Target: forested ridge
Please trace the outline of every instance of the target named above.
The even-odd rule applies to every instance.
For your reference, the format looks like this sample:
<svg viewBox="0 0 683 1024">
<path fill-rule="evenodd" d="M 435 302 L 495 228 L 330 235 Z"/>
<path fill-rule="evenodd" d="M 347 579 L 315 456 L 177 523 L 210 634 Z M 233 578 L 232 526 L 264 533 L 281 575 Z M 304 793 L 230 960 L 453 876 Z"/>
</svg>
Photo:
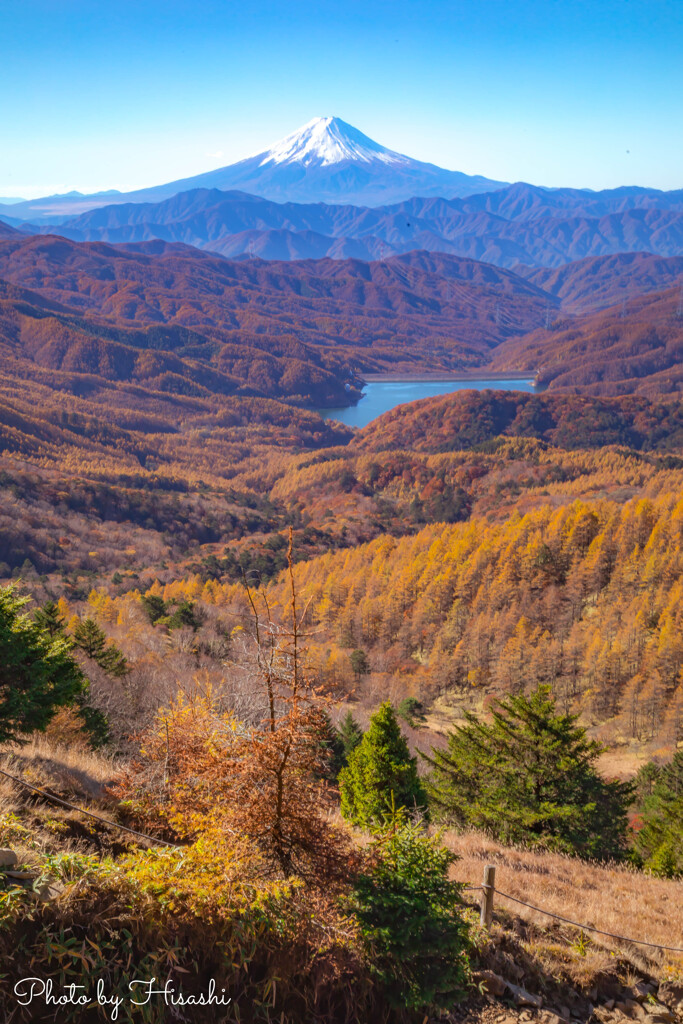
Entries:
<svg viewBox="0 0 683 1024">
<path fill-rule="evenodd" d="M 505 270 L 443 254 L 414 253 L 378 263 L 330 260 L 280 263 L 257 260 L 229 261 L 186 246 L 151 243 L 135 247 L 73 242 L 49 234 L 0 242 L 0 277 L 3 301 L 0 338 L 15 358 L 26 358 L 51 371 L 94 374 L 109 381 L 128 381 L 156 391 L 195 395 L 244 393 L 321 405 L 343 404 L 347 382 L 355 386 L 349 397 L 358 397 L 359 374 L 387 369 L 419 370 L 425 357 L 436 370 L 467 369 L 485 364 L 490 349 L 512 334 L 523 334 L 542 323 L 547 303 L 557 303 L 534 285 Z"/>
<path fill-rule="evenodd" d="M 476 448 L 493 443 L 501 436 L 533 437 L 564 449 L 592 449 L 612 444 L 643 451 L 679 451 L 683 445 L 683 415 L 679 400 L 624 396 L 617 400 L 583 396 L 493 391 L 484 392 L 464 391 L 458 393 L 398 406 L 364 428 L 354 440 L 353 446 L 364 451 L 398 448 L 434 452 Z"/>
<path fill-rule="evenodd" d="M 355 680 L 361 689 L 427 699 L 465 692 L 478 699 L 535 681 L 552 685 L 570 708 L 589 715 L 592 725 L 633 741 L 673 740 L 680 711 L 675 609 L 678 539 L 678 490 L 683 482 L 680 410 L 676 401 L 467 391 L 402 406 L 355 434 L 311 413 L 255 398 L 231 398 L 214 407 L 202 399 L 161 397 L 137 411 L 129 397 L 108 423 L 92 399 L 58 398 L 38 410 L 30 400 L 36 385 L 26 382 L 23 395 L 6 393 L 1 504 L 0 565 L 7 576 L 22 577 L 40 593 L 82 602 L 92 590 L 118 601 L 155 587 L 175 589 L 187 580 L 187 599 L 243 615 L 242 578 L 274 587 L 284 564 L 286 530 L 292 525 L 297 578 L 326 639 L 314 656 L 322 684 L 350 688 L 355 675 L 347 652 L 362 648 L 368 655 L 368 676 Z"/>
<path fill-rule="evenodd" d="M 96 395 L 111 404 L 122 389 L 134 388 L 142 400 L 151 401 L 161 393 L 217 400 L 234 395 L 274 398 L 309 407 L 336 407 L 359 399 L 364 373 L 504 372 L 514 376 L 528 374 L 549 388 L 601 395 L 678 393 L 681 321 L 679 257 L 659 257 L 640 252 L 578 260 L 551 273 L 517 265 L 518 274 L 471 258 L 419 250 L 375 261 L 325 259 L 284 262 L 255 259 L 229 260 L 183 245 L 156 240 L 127 245 L 71 241 L 57 235 L 16 235 L 0 242 L 0 370 L 4 375 L 48 381 L 77 395 Z"/>
<path fill-rule="evenodd" d="M 626 295 L 621 303 L 599 313 L 593 313 L 576 320 L 560 318 L 546 330 L 536 330 L 521 340 L 504 344 L 494 354 L 491 366 L 497 370 L 537 369 L 537 382 L 554 390 L 560 389 L 595 395 L 621 395 L 634 393 L 652 396 L 680 393 L 683 334 L 683 307 L 681 301 L 681 287 L 654 290 L 630 300 Z"/>
</svg>

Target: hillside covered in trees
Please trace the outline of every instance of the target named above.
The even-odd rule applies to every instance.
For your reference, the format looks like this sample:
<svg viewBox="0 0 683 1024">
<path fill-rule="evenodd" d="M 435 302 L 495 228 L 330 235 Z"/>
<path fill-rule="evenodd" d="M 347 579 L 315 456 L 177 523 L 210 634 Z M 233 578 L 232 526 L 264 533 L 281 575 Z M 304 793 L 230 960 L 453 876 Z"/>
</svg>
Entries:
<svg viewBox="0 0 683 1024">
<path fill-rule="evenodd" d="M 435 370 L 469 369 L 486 363 L 489 350 L 512 334 L 523 334 L 542 323 L 549 298 L 540 289 L 510 272 L 445 254 L 414 253 L 379 263 L 328 260 L 277 264 L 256 260 L 228 261 L 187 246 L 152 242 L 134 246 L 75 243 L 56 236 L 21 237 L 0 243 L 0 277 L 6 309 L 2 337 L 14 357 L 28 359 L 45 369 L 98 376 L 110 381 L 128 381 L 156 391 L 195 395 L 245 393 L 322 405 L 343 404 L 346 384 L 358 385 L 360 374 L 390 368 L 413 372 L 427 359 Z M 38 295 L 18 294 L 13 305 L 11 285 Z"/>
<path fill-rule="evenodd" d="M 220 400 L 232 395 L 274 398 L 309 407 L 337 407 L 359 400 L 364 374 L 498 374 L 533 377 L 540 386 L 594 395 L 677 394 L 681 331 L 680 258 L 631 253 L 583 259 L 550 272 L 517 265 L 514 272 L 464 257 L 418 250 L 372 262 L 330 259 L 277 262 L 251 258 L 231 260 L 182 244 L 154 240 L 122 245 L 74 242 L 54 235 L 15 234 L 0 241 L 0 369 L 5 377 L 38 378 L 56 388 L 113 402 L 117 384 L 135 388 L 139 401 L 152 402 L 159 393 Z"/>
<path fill-rule="evenodd" d="M 535 370 L 537 383 L 553 390 L 561 389 L 585 394 L 602 395 L 643 394 L 651 396 L 681 393 L 681 354 L 683 342 L 683 309 L 680 286 L 660 291 L 653 291 L 577 321 L 558 319 L 549 330 L 537 330 L 519 340 L 503 344 L 494 354 L 491 367 L 500 371 Z"/>
</svg>

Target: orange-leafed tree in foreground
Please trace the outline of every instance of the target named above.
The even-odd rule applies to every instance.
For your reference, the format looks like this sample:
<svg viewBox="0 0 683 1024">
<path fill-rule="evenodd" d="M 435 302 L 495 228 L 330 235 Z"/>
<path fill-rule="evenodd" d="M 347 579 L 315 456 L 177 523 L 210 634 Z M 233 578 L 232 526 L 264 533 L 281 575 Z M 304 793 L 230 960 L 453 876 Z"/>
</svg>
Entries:
<svg viewBox="0 0 683 1024">
<path fill-rule="evenodd" d="M 275 871 L 285 877 L 298 876 L 327 884 L 348 875 L 353 854 L 344 833 L 328 822 L 331 792 L 325 782 L 330 754 L 325 738 L 327 729 L 326 698 L 307 683 L 302 666 L 302 615 L 298 612 L 292 567 L 291 530 L 288 558 L 291 595 L 282 623 L 274 621 L 265 591 L 256 593 L 245 583 L 252 612 L 256 660 L 253 724 L 241 722 L 226 705 L 225 696 L 210 689 L 181 692 L 168 709 L 159 712 L 156 723 L 143 738 L 141 758 L 119 778 L 117 794 L 131 800 L 131 809 L 146 820 L 148 827 L 166 825 L 180 838 L 191 839 L 207 832 L 247 836 L 255 843 Z"/>
</svg>

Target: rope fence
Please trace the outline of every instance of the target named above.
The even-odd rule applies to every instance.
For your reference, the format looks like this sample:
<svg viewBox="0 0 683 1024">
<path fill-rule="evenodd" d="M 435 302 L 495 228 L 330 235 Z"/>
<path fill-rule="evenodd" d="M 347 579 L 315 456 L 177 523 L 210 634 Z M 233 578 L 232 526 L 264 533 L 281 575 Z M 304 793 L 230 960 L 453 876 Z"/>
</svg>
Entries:
<svg viewBox="0 0 683 1024">
<path fill-rule="evenodd" d="M 38 794 L 47 800 L 59 805 L 78 812 L 90 818 L 153 843 L 176 849 L 182 848 L 176 844 L 168 842 L 158 837 L 154 837 L 140 832 L 118 822 L 103 817 L 55 796 L 0 768 L 0 774 L 34 792 Z"/>
<path fill-rule="evenodd" d="M 483 927 L 490 928 L 493 912 L 493 898 L 495 893 L 502 897 L 543 915 L 555 919 L 584 931 L 595 933 L 620 941 L 671 952 L 683 953 L 683 947 L 677 947 L 633 938 L 609 932 L 590 925 L 581 923 L 529 903 L 516 897 L 506 893 L 495 887 L 495 865 L 485 865 L 483 884 L 476 886 L 464 886 L 465 889 L 480 889 L 482 893 L 480 908 L 480 922 Z"/>
<path fill-rule="evenodd" d="M 594 932 L 614 939 L 669 951 L 678 952 L 683 953 L 683 948 L 669 946 L 631 938 L 602 930 L 589 925 L 581 924 L 557 914 L 529 904 L 515 897 L 505 893 L 500 890 L 496 890 L 497 894 L 545 915 L 551 917 L 579 928 L 582 930 Z"/>
<path fill-rule="evenodd" d="M 606 931 L 587 924 L 577 922 L 556 913 L 534 905 L 495 888 L 495 865 L 486 865 L 482 885 L 462 885 L 461 890 L 478 890 L 482 892 L 480 907 L 480 921 L 482 926 L 489 929 L 493 914 L 493 900 L 495 892 L 502 897 L 543 915 L 585 931 L 601 935 L 623 942 L 645 946 L 670 952 L 683 953 L 683 947 L 676 947 L 633 938 Z M 135 830 L 127 826 L 84 809 L 35 786 L 1 768 L 0 774 L 14 782 L 38 794 L 47 800 L 61 806 L 78 812 L 110 827 L 121 830 L 138 838 L 174 849 L 182 847 L 162 839 Z"/>
</svg>

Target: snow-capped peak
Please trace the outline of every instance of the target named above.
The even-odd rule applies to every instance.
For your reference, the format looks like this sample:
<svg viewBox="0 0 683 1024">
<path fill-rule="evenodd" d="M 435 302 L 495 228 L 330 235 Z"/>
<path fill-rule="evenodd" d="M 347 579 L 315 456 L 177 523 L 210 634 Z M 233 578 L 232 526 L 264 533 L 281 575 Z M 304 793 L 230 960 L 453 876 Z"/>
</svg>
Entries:
<svg viewBox="0 0 683 1024">
<path fill-rule="evenodd" d="M 260 167 L 268 164 L 297 163 L 308 165 L 326 166 L 349 160 L 354 162 L 369 163 L 377 161 L 387 164 L 409 164 L 409 158 L 383 147 L 352 126 L 337 117 L 319 117 L 310 121 L 300 129 L 279 141 L 261 157 Z"/>
</svg>

